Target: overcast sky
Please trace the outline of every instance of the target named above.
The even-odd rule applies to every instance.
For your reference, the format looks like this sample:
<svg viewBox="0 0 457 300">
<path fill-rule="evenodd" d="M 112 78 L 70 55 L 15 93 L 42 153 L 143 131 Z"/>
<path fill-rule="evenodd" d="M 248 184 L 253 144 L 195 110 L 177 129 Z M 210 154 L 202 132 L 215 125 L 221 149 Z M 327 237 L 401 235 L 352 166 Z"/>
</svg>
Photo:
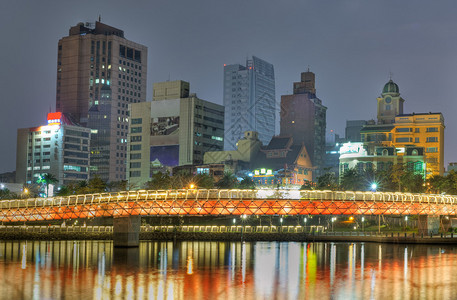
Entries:
<svg viewBox="0 0 457 300">
<path fill-rule="evenodd" d="M 0 133 L 1 141 L 0 172 L 15 171 L 17 129 L 45 124 L 47 111 L 55 109 L 57 45 L 59 39 L 67 35 L 69 28 L 80 22 L 94 22 L 101 13 L 102 22 L 123 30 L 127 39 L 146 45 L 148 49 L 148 79 L 147 100 L 152 100 L 152 82 L 183 79 L 190 82 L 191 88 L 200 98 L 222 104 L 223 64 L 244 63 L 247 56 L 255 55 L 273 64 L 276 78 L 276 98 L 292 92 L 292 84 L 308 66 L 316 75 L 317 95 L 327 107 L 327 127 L 344 136 L 345 121 L 353 119 L 374 119 L 376 115 L 376 101 L 391 71 L 405 101 L 404 113 L 443 112 L 445 120 L 445 164 L 457 161 L 457 108 L 455 98 L 457 94 L 457 1 L 451 1 L 321 1 L 216 0 L 110 1 L 20 1 L 0 2 L 0 32 L 2 41 L 0 51 L 0 97 L 2 106 L 0 112 Z"/>
</svg>

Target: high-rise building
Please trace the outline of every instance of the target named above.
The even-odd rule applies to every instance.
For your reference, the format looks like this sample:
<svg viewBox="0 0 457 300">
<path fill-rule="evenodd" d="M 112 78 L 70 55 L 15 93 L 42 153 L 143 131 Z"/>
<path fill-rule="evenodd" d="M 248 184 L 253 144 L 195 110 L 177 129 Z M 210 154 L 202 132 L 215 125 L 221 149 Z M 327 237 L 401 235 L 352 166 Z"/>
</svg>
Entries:
<svg viewBox="0 0 457 300">
<path fill-rule="evenodd" d="M 58 46 L 56 110 L 68 114 L 83 126 L 91 128 L 93 141 L 91 145 L 91 175 L 97 174 L 105 181 L 118 181 L 126 178 L 128 118 L 128 104 L 142 102 L 146 100 L 147 58 L 147 47 L 126 39 L 122 30 L 107 25 L 100 22 L 94 23 L 80 23 L 70 28 L 69 35 L 59 40 Z"/>
<path fill-rule="evenodd" d="M 69 117 L 59 112 L 47 114 L 48 124 L 38 127 L 18 129 L 16 167 L 16 182 L 21 183 L 32 184 L 36 183 L 42 175 L 49 173 L 56 177 L 60 185 L 83 180 L 87 180 L 89 176 L 89 163 L 90 129 L 79 126 L 71 121 Z"/>
<path fill-rule="evenodd" d="M 399 156 L 404 155 L 406 147 L 422 147 L 425 151 L 425 168 L 427 177 L 434 175 L 443 175 L 444 171 L 444 119 L 442 114 L 438 112 L 403 114 L 403 100 L 400 96 L 398 85 L 391 80 L 383 87 L 381 97 L 377 98 L 378 108 L 377 113 L 378 117 L 377 124 L 368 124 L 364 126 L 360 132 L 362 141 L 369 152 L 373 152 L 376 147 L 396 147 Z"/>
<path fill-rule="evenodd" d="M 246 66 L 236 64 L 228 65 L 224 65 L 224 74 L 223 101 L 225 108 L 225 133 L 224 150 L 237 150 L 236 144 L 244 135 L 244 131 L 254 131 L 258 132 L 260 141 L 264 144 L 268 144 L 271 139 L 275 134 L 276 112 L 274 67 L 273 65 L 253 55 L 252 58 L 247 60 Z"/>
<path fill-rule="evenodd" d="M 163 100 L 154 100 L 150 102 L 139 103 L 130 105 L 130 129 L 128 147 L 128 183 L 135 184 L 140 187 L 151 178 L 152 174 L 157 171 L 171 171 L 172 167 L 188 165 L 203 165 L 203 155 L 208 151 L 218 151 L 223 150 L 224 130 L 224 108 L 220 105 L 200 99 L 194 94 L 188 94 L 189 83 L 182 81 L 177 81 L 154 84 L 154 96 L 165 90 L 166 86 L 172 86 L 184 92 L 177 94 L 183 98 L 159 97 Z M 180 88 L 187 85 L 187 92 Z"/>
<path fill-rule="evenodd" d="M 315 74 L 309 71 L 301 73 L 301 82 L 294 82 L 294 93 L 291 95 L 285 95 L 281 96 L 280 129 L 280 136 L 291 136 L 295 145 L 304 144 L 308 152 L 314 167 L 316 167 L 316 172 L 313 172 L 313 176 L 319 176 L 324 165 L 325 147 L 326 119 L 326 113 L 327 107 L 323 106 L 321 100 L 316 97 L 315 80 Z"/>
<path fill-rule="evenodd" d="M 361 142 L 361 136 L 360 132 L 363 127 L 364 126 L 368 124 L 368 121 L 362 120 L 347 120 L 346 122 L 345 135 L 345 140 L 348 142 Z"/>
</svg>

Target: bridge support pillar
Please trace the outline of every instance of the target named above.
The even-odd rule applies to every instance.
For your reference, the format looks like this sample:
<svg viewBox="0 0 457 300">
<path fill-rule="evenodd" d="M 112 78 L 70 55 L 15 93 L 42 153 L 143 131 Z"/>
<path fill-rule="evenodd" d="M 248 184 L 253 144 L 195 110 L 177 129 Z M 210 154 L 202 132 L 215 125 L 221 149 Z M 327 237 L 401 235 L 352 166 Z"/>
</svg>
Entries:
<svg viewBox="0 0 457 300">
<path fill-rule="evenodd" d="M 451 227 L 451 221 L 449 217 L 450 216 L 440 216 L 440 227 L 442 231 L 442 232 L 446 233 L 448 232 L 450 227 Z"/>
<path fill-rule="evenodd" d="M 419 235 L 424 234 L 422 235 L 438 234 L 440 223 L 440 217 L 438 216 L 418 215 L 418 233 Z"/>
<path fill-rule="evenodd" d="M 141 221 L 141 216 L 130 216 L 128 217 L 115 217 L 113 220 L 113 247 L 139 247 L 139 236 Z"/>
</svg>

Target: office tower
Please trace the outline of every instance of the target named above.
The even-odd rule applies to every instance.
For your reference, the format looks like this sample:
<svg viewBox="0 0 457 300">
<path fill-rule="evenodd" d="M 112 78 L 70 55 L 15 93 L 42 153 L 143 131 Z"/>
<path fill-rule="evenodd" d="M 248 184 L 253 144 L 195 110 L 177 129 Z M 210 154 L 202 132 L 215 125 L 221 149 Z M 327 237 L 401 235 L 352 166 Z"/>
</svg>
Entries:
<svg viewBox="0 0 457 300">
<path fill-rule="evenodd" d="M 37 182 L 41 176 L 47 173 L 54 175 L 58 180 L 58 184 L 61 185 L 88 179 L 89 173 L 89 163 L 90 129 L 79 126 L 73 122 L 66 114 L 58 113 L 49 113 L 47 118 L 48 122 L 47 125 L 36 127 L 18 129 L 16 167 L 16 182 L 20 183 L 33 184 Z"/>
<path fill-rule="evenodd" d="M 228 65 L 224 65 L 224 75 L 223 100 L 225 108 L 225 133 L 224 150 L 237 150 L 236 144 L 244 135 L 244 131 L 254 131 L 258 132 L 260 141 L 264 144 L 268 144 L 275 133 L 276 111 L 274 70 L 273 65 L 254 56 L 250 59 L 248 59 L 245 66 L 237 64 Z"/>
<path fill-rule="evenodd" d="M 363 127 L 364 126 L 368 124 L 368 121 L 362 120 L 347 120 L 346 122 L 345 135 L 345 140 L 348 142 L 361 142 L 361 138 L 360 131 Z"/>
<path fill-rule="evenodd" d="M 294 144 L 304 144 L 310 156 L 313 166 L 316 167 L 316 172 L 313 172 L 313 177 L 320 176 L 324 164 L 325 148 L 326 116 L 327 107 L 323 106 L 321 100 L 316 97 L 315 80 L 315 74 L 309 71 L 301 73 L 301 81 L 293 83 L 294 93 L 291 95 L 285 95 L 281 96 L 280 131 L 281 136 L 292 136 Z"/>
<path fill-rule="evenodd" d="M 140 44 L 127 40 L 122 30 L 109 26 L 98 21 L 94 23 L 80 23 L 70 28 L 69 35 L 60 39 L 58 44 L 57 77 L 56 110 L 68 114 L 81 125 L 92 129 L 91 158 L 91 176 L 98 174 L 104 181 L 118 181 L 126 178 L 128 118 L 128 104 L 133 103 L 144 102 L 146 98 L 147 58 L 147 48 Z"/>
<path fill-rule="evenodd" d="M 161 95 L 159 100 L 154 99 L 150 102 L 130 104 L 130 125 L 128 159 L 128 177 L 129 183 L 134 184 L 139 188 L 150 179 L 153 173 L 159 171 L 171 173 L 171 169 L 176 166 L 193 165 L 202 165 L 204 152 L 223 150 L 224 126 L 224 108 L 220 105 L 200 99 L 194 94 L 189 94 L 189 83 L 182 81 L 154 83 L 154 95 Z M 161 93 L 167 88 L 172 86 L 181 92 L 177 93 L 173 92 L 168 96 Z M 172 94 L 179 97 L 173 99 Z"/>
</svg>

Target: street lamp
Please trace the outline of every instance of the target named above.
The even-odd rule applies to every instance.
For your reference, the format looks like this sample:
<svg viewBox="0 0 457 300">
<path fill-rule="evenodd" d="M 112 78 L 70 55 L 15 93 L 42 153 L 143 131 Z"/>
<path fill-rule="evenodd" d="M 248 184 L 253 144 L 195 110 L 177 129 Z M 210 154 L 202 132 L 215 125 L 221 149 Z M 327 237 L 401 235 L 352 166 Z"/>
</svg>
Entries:
<svg viewBox="0 0 457 300">
<path fill-rule="evenodd" d="M 374 181 L 371 185 L 371 188 L 374 193 L 375 191 L 376 193 L 377 185 Z"/>
<path fill-rule="evenodd" d="M 364 231 L 364 220 L 365 220 L 363 216 L 362 216 L 361 220 L 362 224 L 362 231 Z"/>
<path fill-rule="evenodd" d="M 236 223 L 236 219 L 234 217 L 233 222 L 234 225 Z"/>
<path fill-rule="evenodd" d="M 334 232 L 334 222 L 336 219 L 336 217 L 332 217 L 331 221 L 332 223 L 332 232 Z"/>
</svg>

